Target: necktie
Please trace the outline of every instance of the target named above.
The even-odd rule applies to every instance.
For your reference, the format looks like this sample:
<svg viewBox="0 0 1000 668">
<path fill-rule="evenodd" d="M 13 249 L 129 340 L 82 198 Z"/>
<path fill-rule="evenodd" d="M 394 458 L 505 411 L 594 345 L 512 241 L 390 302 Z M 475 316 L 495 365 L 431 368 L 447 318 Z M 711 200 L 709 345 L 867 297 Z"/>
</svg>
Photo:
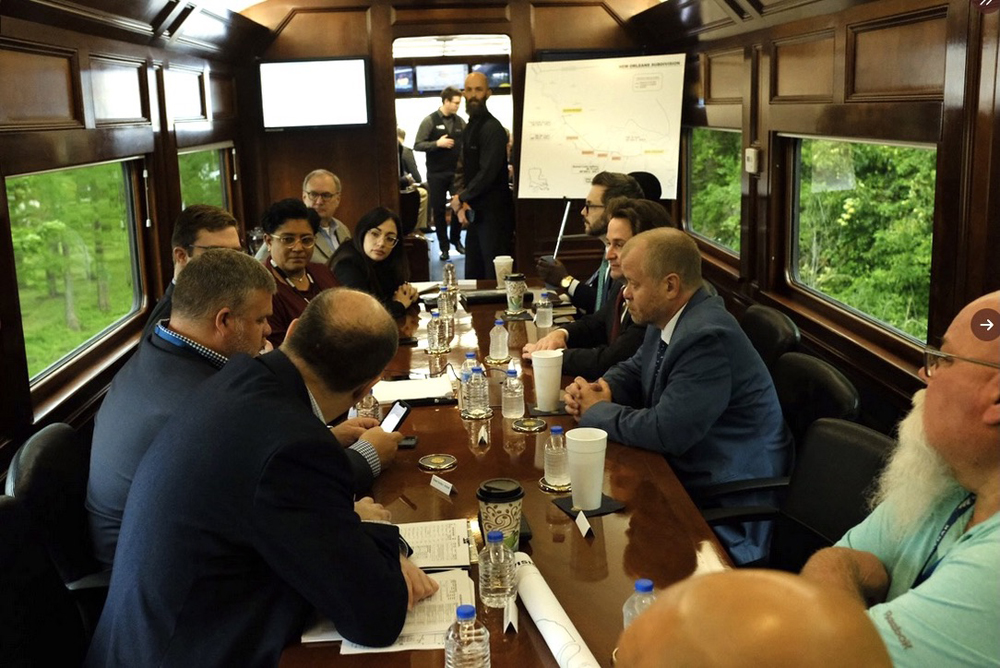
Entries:
<svg viewBox="0 0 1000 668">
<path fill-rule="evenodd" d="M 666 342 L 661 338 L 659 342 L 655 363 L 654 372 L 654 384 L 656 377 L 657 379 L 668 346 Z"/>
<path fill-rule="evenodd" d="M 606 286 L 608 271 L 608 261 L 603 259 L 598 271 L 597 292 L 595 302 L 595 312 L 601 309 L 604 303 L 606 296 Z"/>
<path fill-rule="evenodd" d="M 624 317 L 623 308 L 624 299 L 623 294 L 623 289 L 619 289 L 615 301 L 615 307 L 612 316 L 614 318 L 609 339 L 609 343 L 614 343 L 620 334 L 620 328 Z"/>
</svg>

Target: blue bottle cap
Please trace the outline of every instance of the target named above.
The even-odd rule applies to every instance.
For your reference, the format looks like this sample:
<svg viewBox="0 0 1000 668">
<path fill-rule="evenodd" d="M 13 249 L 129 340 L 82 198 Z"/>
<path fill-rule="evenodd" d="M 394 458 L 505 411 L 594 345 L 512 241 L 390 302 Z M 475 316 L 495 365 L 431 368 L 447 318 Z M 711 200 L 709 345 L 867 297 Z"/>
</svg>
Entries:
<svg viewBox="0 0 1000 668">
<path fill-rule="evenodd" d="M 467 352 L 465 355 L 466 359 L 475 359 L 476 357 L 476 353 L 474 352 Z"/>
<path fill-rule="evenodd" d="M 498 326 L 502 326 L 504 325 L 504 321 L 499 319 L 497 320 L 495 320 L 495 325 Z"/>
<path fill-rule="evenodd" d="M 457 606 L 456 613 L 457 619 L 464 621 L 473 620 L 476 616 L 476 610 L 474 606 L 467 604 Z"/>
<path fill-rule="evenodd" d="M 636 592 L 645 593 L 649 593 L 653 591 L 653 582 L 649 579 L 642 578 L 635 581 L 635 585 L 634 587 Z"/>
<path fill-rule="evenodd" d="M 440 288 L 440 292 L 444 292 L 446 293 L 448 289 L 447 286 L 441 286 Z"/>
<path fill-rule="evenodd" d="M 440 316 L 439 311 L 437 310 L 432 310 L 431 313 L 432 318 L 439 318 Z"/>
<path fill-rule="evenodd" d="M 472 372 L 475 374 L 476 373 L 482 374 L 483 373 L 483 369 L 482 367 L 477 365 L 472 368 Z"/>
<path fill-rule="evenodd" d="M 508 369 L 506 373 L 508 377 L 516 377 L 518 372 L 514 369 Z"/>
<path fill-rule="evenodd" d="M 503 532 L 495 530 L 488 532 L 487 537 L 487 542 L 492 543 L 503 542 Z"/>
<path fill-rule="evenodd" d="M 556 425 L 556 426 L 551 427 L 550 433 L 553 435 L 562 435 L 564 430 L 562 426 L 560 426 Z"/>
</svg>

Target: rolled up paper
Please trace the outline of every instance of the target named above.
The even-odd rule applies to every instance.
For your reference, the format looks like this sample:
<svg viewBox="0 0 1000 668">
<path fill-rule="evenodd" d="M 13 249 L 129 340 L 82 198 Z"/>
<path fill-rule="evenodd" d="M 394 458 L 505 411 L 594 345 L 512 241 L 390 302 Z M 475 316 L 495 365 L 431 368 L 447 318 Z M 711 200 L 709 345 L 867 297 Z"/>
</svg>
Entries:
<svg viewBox="0 0 1000 668">
<path fill-rule="evenodd" d="M 596 668 L 600 665 L 582 639 L 576 628 L 528 555 L 518 551 L 515 555 L 515 580 L 517 591 L 525 607 L 553 655 L 560 668 Z"/>
</svg>

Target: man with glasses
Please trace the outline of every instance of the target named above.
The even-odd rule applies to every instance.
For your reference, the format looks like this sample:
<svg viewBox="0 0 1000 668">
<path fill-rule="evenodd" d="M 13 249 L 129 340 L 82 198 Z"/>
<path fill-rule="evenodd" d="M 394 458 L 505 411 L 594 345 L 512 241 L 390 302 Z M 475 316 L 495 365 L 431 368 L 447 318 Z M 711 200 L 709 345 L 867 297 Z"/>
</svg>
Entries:
<svg viewBox="0 0 1000 668">
<path fill-rule="evenodd" d="M 167 287 L 162 297 L 153 309 L 144 329 L 143 336 L 148 336 L 160 321 L 170 318 L 173 292 L 177 279 L 189 261 L 209 249 L 222 248 L 237 250 L 242 250 L 236 219 L 226 210 L 215 206 L 200 204 L 187 207 L 180 215 L 175 222 L 171 240 L 174 269 L 172 281 Z"/>
<path fill-rule="evenodd" d="M 802 576 L 843 589 L 866 606 L 870 617 L 880 631 L 896 666 L 1000 665 L 1000 646 L 996 636 L 1000 621 L 1000 340 L 990 334 L 1000 324 L 995 314 L 1000 308 L 1000 291 L 974 300 L 955 317 L 942 340 L 941 350 L 927 348 L 920 376 L 927 386 L 913 396 L 913 408 L 899 426 L 898 443 L 872 497 L 873 514 L 848 532 L 834 547 L 817 552 L 803 568 Z"/>
<path fill-rule="evenodd" d="M 328 265 L 333 254 L 340 245 L 352 236 L 348 227 L 334 216 L 341 202 L 341 181 L 336 175 L 326 169 L 316 169 L 307 174 L 303 182 L 302 200 L 305 205 L 316 211 L 319 217 L 319 225 L 315 234 L 315 241 L 312 260 L 317 263 Z M 267 245 L 262 245 L 255 256 L 262 261 L 268 253 Z"/>
<path fill-rule="evenodd" d="M 607 259 L 603 257 L 599 267 L 587 281 L 579 281 L 571 275 L 560 261 L 550 257 L 542 257 L 536 267 L 540 276 L 547 284 L 558 287 L 568 293 L 574 306 L 586 313 L 593 313 L 599 310 L 608 298 L 613 281 L 609 277 L 609 267 Z M 644 195 L 642 189 L 634 178 L 625 174 L 604 171 L 595 175 L 581 211 L 586 234 L 601 239 L 606 246 L 605 235 L 607 228 L 606 204 L 612 199 L 619 197 L 642 199 Z"/>
</svg>

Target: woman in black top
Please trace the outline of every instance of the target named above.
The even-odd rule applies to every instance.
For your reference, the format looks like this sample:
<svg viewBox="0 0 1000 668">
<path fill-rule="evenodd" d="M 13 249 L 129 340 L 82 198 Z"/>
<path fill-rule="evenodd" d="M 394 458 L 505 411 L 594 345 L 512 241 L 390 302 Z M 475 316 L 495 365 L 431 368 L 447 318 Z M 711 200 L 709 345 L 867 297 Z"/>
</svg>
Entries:
<svg viewBox="0 0 1000 668">
<path fill-rule="evenodd" d="M 382 302 L 395 318 L 402 317 L 408 307 L 417 300 L 417 291 L 407 282 L 409 271 L 400 234 L 400 219 L 397 214 L 383 207 L 378 207 L 365 214 L 357 224 L 352 239 L 338 248 L 330 262 L 336 279 L 343 286 L 369 292 Z"/>
</svg>

